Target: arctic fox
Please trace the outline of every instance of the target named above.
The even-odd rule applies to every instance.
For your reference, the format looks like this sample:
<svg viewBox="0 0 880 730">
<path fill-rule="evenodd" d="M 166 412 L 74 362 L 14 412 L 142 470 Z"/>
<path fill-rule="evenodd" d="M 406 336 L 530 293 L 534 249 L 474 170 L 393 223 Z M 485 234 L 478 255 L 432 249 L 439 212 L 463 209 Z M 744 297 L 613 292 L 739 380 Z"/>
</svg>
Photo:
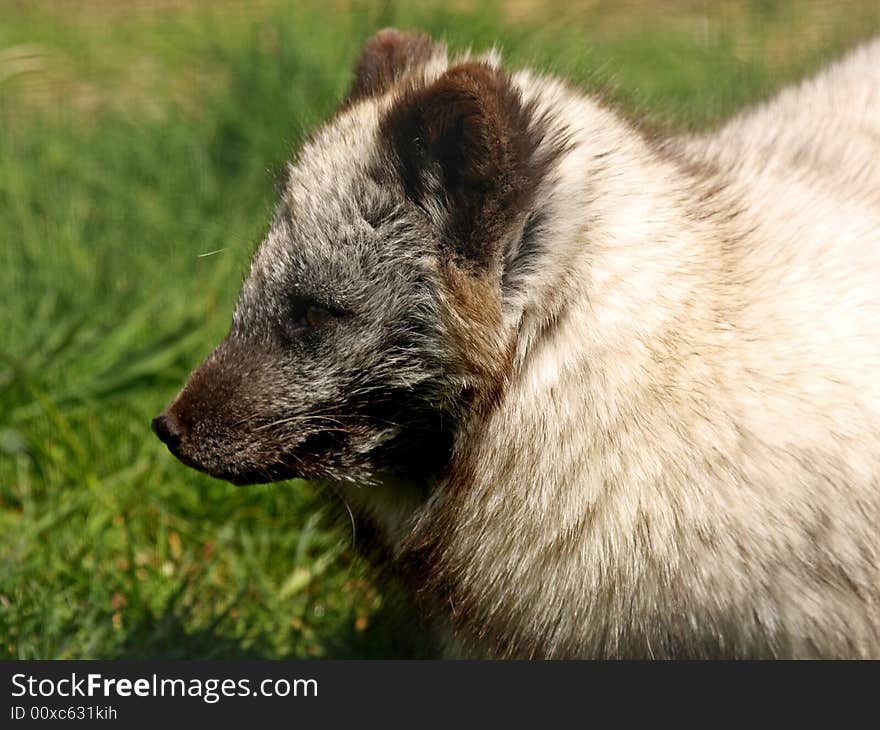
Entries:
<svg viewBox="0 0 880 730">
<path fill-rule="evenodd" d="M 255 255 L 227 337 L 197 370 L 153 427 L 175 455 L 188 465 L 237 484 L 299 477 L 330 482 L 379 536 L 389 564 L 465 654 L 492 657 L 880 657 L 880 42 L 876 41 L 708 134 L 656 140 L 601 101 L 556 78 L 504 69 L 497 54 L 451 56 L 425 35 L 386 29 L 369 40 L 358 63 L 353 87 L 336 116 L 314 134 L 291 165 L 272 226 Z"/>
</svg>

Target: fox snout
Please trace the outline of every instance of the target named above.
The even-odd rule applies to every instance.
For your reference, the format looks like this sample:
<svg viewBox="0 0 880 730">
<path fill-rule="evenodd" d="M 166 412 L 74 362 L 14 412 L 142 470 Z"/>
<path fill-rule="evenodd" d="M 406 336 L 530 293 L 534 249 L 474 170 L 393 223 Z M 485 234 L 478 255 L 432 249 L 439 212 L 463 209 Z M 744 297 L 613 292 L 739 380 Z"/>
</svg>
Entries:
<svg viewBox="0 0 880 730">
<path fill-rule="evenodd" d="M 184 427 L 174 414 L 164 411 L 153 419 L 151 425 L 154 432 L 162 442 L 166 444 L 170 452 L 179 458 L 179 450 L 184 432 Z"/>
<path fill-rule="evenodd" d="M 203 472 L 222 477 L 222 474 L 217 472 L 215 460 L 209 459 L 206 454 L 202 454 L 199 442 L 205 440 L 203 435 L 193 433 L 192 423 L 178 415 L 175 410 L 176 400 L 152 420 L 151 425 L 153 431 L 156 435 L 166 446 L 171 454 L 186 465 Z"/>
<path fill-rule="evenodd" d="M 293 476 L 292 470 L 286 464 L 290 446 L 297 440 L 295 432 L 287 431 L 282 435 L 266 427 L 266 414 L 271 421 L 273 415 L 264 404 L 264 398 L 273 400 L 271 390 L 262 377 L 264 368 L 259 363 L 260 358 L 251 351 L 250 357 L 227 342 L 222 344 L 190 377 L 182 389 L 169 405 L 152 420 L 152 430 L 174 456 L 186 465 L 211 475 L 237 484 L 263 482 Z"/>
</svg>

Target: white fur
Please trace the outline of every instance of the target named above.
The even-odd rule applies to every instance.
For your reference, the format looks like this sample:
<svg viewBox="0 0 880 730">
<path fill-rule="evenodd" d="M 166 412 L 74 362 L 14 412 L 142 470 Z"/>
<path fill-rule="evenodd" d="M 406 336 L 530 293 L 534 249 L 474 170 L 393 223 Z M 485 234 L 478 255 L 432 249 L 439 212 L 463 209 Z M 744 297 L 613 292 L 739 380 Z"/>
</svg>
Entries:
<svg viewBox="0 0 880 730">
<path fill-rule="evenodd" d="M 517 358 L 499 407 L 466 429 L 458 446 L 477 474 L 467 489 L 456 492 L 458 521 L 441 540 L 444 565 L 455 566 L 452 594 L 470 597 L 462 641 L 490 654 L 551 656 L 724 655 L 880 657 L 880 42 L 876 42 L 710 134 L 653 145 L 615 114 L 559 82 L 519 72 L 514 82 L 574 143 L 539 197 L 547 219 L 540 267 L 524 275 L 525 293 L 505 302 L 506 329 L 517 341 Z M 412 524 L 429 525 L 451 498 L 440 484 L 433 500 L 414 514 Z M 488 643 L 473 639 L 474 626 L 486 626 Z"/>
</svg>

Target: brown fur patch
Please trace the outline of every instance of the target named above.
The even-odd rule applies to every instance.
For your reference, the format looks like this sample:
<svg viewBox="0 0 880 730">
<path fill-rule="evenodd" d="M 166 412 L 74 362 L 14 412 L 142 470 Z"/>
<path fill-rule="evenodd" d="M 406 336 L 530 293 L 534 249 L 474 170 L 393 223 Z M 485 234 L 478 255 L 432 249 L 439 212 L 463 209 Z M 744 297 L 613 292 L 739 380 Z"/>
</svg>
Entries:
<svg viewBox="0 0 880 730">
<path fill-rule="evenodd" d="M 346 100 L 346 106 L 360 99 L 381 94 L 393 87 L 407 72 L 429 60 L 435 52 L 436 47 L 430 37 L 422 33 L 406 32 L 391 28 L 386 28 L 379 31 L 367 41 L 355 69 L 355 80 Z"/>
<path fill-rule="evenodd" d="M 484 272 L 476 273 L 464 270 L 453 261 L 443 263 L 443 281 L 447 288 L 446 297 L 446 320 L 449 331 L 457 346 L 463 365 L 470 376 L 476 376 L 481 385 L 493 390 L 500 384 L 511 358 L 511 343 L 505 342 L 501 326 L 501 289 L 494 277 Z"/>
<path fill-rule="evenodd" d="M 448 549 L 450 539 L 459 529 L 466 516 L 463 512 L 467 500 L 466 496 L 477 481 L 478 465 L 471 447 L 472 439 L 466 437 L 464 448 L 456 454 L 449 466 L 447 479 L 440 501 L 417 522 L 404 544 L 397 562 L 400 578 L 416 596 L 424 613 L 435 621 L 444 621 L 463 648 L 476 651 L 475 641 L 480 644 L 480 656 L 504 656 L 513 622 L 495 610 L 492 625 L 488 623 L 478 588 L 461 579 L 468 567 L 459 562 Z M 484 420 L 479 412 L 467 426 L 472 434 L 479 432 Z"/>
</svg>

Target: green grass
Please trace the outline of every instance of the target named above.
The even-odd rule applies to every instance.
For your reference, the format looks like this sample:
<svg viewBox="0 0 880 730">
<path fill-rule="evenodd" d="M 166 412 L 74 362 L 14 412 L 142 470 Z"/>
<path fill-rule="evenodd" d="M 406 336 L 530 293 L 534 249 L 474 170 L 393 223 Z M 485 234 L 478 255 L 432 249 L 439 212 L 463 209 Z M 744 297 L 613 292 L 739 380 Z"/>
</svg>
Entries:
<svg viewBox="0 0 880 730">
<path fill-rule="evenodd" d="M 664 3 L 639 6 L 595 2 L 577 11 L 522 2 L 506 7 L 459 3 L 456 8 L 278 2 L 163 5 L 41 2 L 0 6 L 0 656 L 25 658 L 386 656 L 419 654 L 421 644 L 400 628 L 400 616 L 352 547 L 350 525 L 332 519 L 327 494 L 298 482 L 239 489 L 192 472 L 173 460 L 150 432 L 148 423 L 225 331 L 248 258 L 269 221 L 276 175 L 305 132 L 330 114 L 347 84 L 362 39 L 385 24 L 422 28 L 460 48 L 500 43 L 510 63 L 552 69 L 590 88 L 602 88 L 629 113 L 659 125 L 706 126 L 880 28 L 876 3 Z"/>
</svg>

